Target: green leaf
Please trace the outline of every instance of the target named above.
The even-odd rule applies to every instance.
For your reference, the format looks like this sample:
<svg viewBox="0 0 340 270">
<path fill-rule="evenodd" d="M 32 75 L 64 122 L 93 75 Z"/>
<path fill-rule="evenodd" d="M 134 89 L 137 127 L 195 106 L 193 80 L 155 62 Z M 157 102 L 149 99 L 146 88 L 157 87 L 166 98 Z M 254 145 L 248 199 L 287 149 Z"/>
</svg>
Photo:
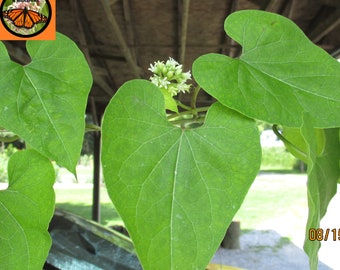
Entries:
<svg viewBox="0 0 340 270">
<path fill-rule="evenodd" d="M 27 50 L 33 60 L 28 64 L 23 66 L 10 60 L 4 45 L 0 42 L 0 97 L 0 125 L 18 135 L 39 152 L 52 159 L 75 174 L 75 167 L 79 158 L 85 126 L 85 121 L 84 117 L 88 94 L 92 83 L 91 73 L 83 55 L 74 42 L 58 33 L 56 41 L 27 41 Z"/>
<path fill-rule="evenodd" d="M 165 105 L 165 109 L 167 109 L 172 111 L 178 113 L 178 109 L 177 104 L 175 100 L 171 95 L 168 90 L 164 89 L 165 88 L 160 88 L 160 90 L 162 93 L 164 97 Z"/>
<path fill-rule="evenodd" d="M 306 228 L 306 236 L 304 248 L 310 259 L 310 265 L 311 269 L 317 269 L 318 261 L 318 251 L 320 247 L 320 241 L 309 241 L 309 229 L 320 229 L 320 221 L 325 214 L 329 203 L 332 198 L 336 193 L 337 189 L 337 182 L 340 175 L 339 165 L 340 153 L 340 145 L 338 136 L 339 128 L 325 130 L 325 136 L 326 142 L 324 150 L 321 156 L 318 154 L 317 137 L 312 126 L 310 116 L 305 113 L 303 125 L 301 131 L 307 145 L 308 163 L 308 181 L 307 185 L 308 203 L 309 210 Z"/>
<path fill-rule="evenodd" d="M 340 64 L 323 50 L 312 43 L 296 25 L 288 19 L 276 14 L 260 11 L 246 10 L 233 13 L 225 20 L 225 29 L 228 35 L 242 45 L 242 54 L 239 59 L 233 59 L 224 55 L 214 54 L 209 54 L 199 57 L 193 64 L 193 74 L 195 79 L 201 87 L 223 104 L 242 113 L 249 117 L 284 126 L 300 127 L 302 123 L 302 113 L 307 112 L 311 115 L 314 127 L 325 128 L 340 126 L 340 93 L 338 89 L 340 82 Z"/>
<path fill-rule="evenodd" d="M 216 102 L 208 111 L 204 125 L 194 129 L 183 129 L 173 126 L 166 118 L 164 107 L 164 98 L 153 84 L 142 80 L 134 80 L 123 85 L 111 101 L 104 114 L 102 126 L 102 162 L 105 181 L 110 197 L 125 223 L 134 243 L 137 252 L 144 269 L 204 269 L 220 244 L 228 226 L 243 200 L 259 169 L 261 160 L 261 151 L 259 141 L 259 135 L 255 122 Z"/>
<path fill-rule="evenodd" d="M 49 160 L 34 150 L 27 150 L 23 151 L 19 151 L 12 155 L 8 163 L 9 186 L 6 190 L 0 190 L 0 269 L 22 270 L 23 269 L 42 269 L 52 242 L 48 232 L 48 226 L 54 211 L 54 193 L 53 186 L 55 178 L 55 174 L 54 169 Z"/>
</svg>

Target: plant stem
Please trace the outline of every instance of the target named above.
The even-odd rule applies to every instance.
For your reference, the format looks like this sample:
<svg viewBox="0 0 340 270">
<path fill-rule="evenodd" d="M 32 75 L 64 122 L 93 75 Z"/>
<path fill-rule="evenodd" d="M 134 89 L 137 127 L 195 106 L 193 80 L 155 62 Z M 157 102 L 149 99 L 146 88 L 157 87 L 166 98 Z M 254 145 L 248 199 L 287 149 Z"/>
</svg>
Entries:
<svg viewBox="0 0 340 270">
<path fill-rule="evenodd" d="M 277 125 L 273 125 L 272 128 L 272 129 L 275 134 L 280 140 L 284 142 L 285 145 L 289 145 L 291 147 L 302 156 L 306 158 L 307 160 L 307 154 L 301 150 L 287 139 L 280 133 L 277 127 Z"/>
<path fill-rule="evenodd" d="M 196 86 L 198 87 L 195 87 L 191 101 L 191 107 L 194 109 L 196 109 L 196 103 L 198 94 L 201 88 L 199 87 L 201 86 Z"/>
<path fill-rule="evenodd" d="M 169 120 L 182 116 L 189 115 L 197 115 L 197 113 L 202 112 L 206 112 L 210 107 L 206 106 L 208 107 L 195 108 L 195 109 L 189 107 L 188 106 L 189 110 L 184 111 L 177 114 L 172 114 L 167 117 L 168 121 Z"/>
<path fill-rule="evenodd" d="M 176 104 L 180 107 L 188 111 L 191 111 L 192 109 L 192 108 L 184 104 L 177 100 L 176 99 Z"/>
<path fill-rule="evenodd" d="M 199 124 L 203 124 L 205 120 L 205 117 L 199 117 L 193 121 L 193 119 L 185 119 L 175 120 L 171 122 L 172 124 L 177 125 L 175 124 L 181 125 L 182 128 L 185 127 L 186 124 L 195 124 L 193 123 Z"/>
<path fill-rule="evenodd" d="M 101 127 L 94 124 L 86 124 L 85 131 L 85 132 L 100 131 L 101 131 Z"/>
</svg>

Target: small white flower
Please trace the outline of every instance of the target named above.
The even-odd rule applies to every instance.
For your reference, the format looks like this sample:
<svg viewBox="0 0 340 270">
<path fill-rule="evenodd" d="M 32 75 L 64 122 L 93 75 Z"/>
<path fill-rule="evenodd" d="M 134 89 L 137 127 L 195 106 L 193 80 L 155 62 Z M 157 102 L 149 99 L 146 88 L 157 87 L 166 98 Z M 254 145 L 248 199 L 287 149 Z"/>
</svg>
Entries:
<svg viewBox="0 0 340 270">
<path fill-rule="evenodd" d="M 168 79 L 166 78 L 161 78 L 158 76 L 152 76 L 154 77 L 150 77 L 151 82 L 157 86 L 161 88 L 163 88 L 167 89 L 169 83 L 170 85 L 170 82 L 166 80 Z"/>
<path fill-rule="evenodd" d="M 177 89 L 178 87 L 178 91 L 183 93 L 188 92 L 189 92 L 190 88 L 191 85 L 186 84 L 182 83 L 183 84 L 178 84 Z"/>
<path fill-rule="evenodd" d="M 173 67 L 180 66 L 182 65 L 178 65 L 180 64 L 175 60 L 172 58 L 170 56 L 168 61 L 167 59 L 166 65 L 170 67 L 173 66 Z"/>
<path fill-rule="evenodd" d="M 180 92 L 184 93 L 190 91 L 191 84 L 186 84 L 186 81 L 191 79 L 191 75 L 190 71 L 186 72 L 183 72 L 182 67 L 177 61 L 170 57 L 165 64 L 161 61 L 154 62 L 154 64 L 150 64 L 150 68 L 147 68 L 154 74 L 150 78 L 151 82 L 160 88 L 167 90 L 172 96 L 176 95 Z"/>
<path fill-rule="evenodd" d="M 192 79 L 191 78 L 191 74 L 189 70 L 188 72 L 182 73 L 182 77 L 184 81 Z"/>
</svg>

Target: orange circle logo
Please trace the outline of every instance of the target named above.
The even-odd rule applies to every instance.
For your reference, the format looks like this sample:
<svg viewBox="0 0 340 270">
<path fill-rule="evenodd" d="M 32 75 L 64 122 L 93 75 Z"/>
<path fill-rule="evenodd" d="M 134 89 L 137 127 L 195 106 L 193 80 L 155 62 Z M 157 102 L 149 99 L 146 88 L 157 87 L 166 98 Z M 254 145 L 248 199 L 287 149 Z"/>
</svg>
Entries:
<svg viewBox="0 0 340 270">
<path fill-rule="evenodd" d="M 1 5 L 1 20 L 4 27 L 7 31 L 14 35 L 18 37 L 25 38 L 29 38 L 38 35 L 44 31 L 47 27 L 50 21 L 52 13 L 51 6 L 48 0 L 4 0 Z"/>
</svg>

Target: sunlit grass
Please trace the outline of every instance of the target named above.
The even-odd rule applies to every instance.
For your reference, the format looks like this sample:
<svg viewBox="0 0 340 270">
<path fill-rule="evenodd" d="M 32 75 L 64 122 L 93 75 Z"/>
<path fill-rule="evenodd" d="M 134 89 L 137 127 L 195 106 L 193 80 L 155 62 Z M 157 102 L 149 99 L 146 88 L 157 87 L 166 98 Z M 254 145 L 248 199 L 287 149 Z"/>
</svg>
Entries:
<svg viewBox="0 0 340 270">
<path fill-rule="evenodd" d="M 306 187 L 305 189 L 306 177 L 303 175 L 279 174 L 260 174 L 254 182 L 247 195 L 244 202 L 234 219 L 241 221 L 241 226 L 242 230 L 257 229 L 261 224 L 275 219 L 281 222 L 282 218 L 288 215 L 292 216 L 296 216 L 296 220 L 289 220 L 286 222 L 297 222 L 303 227 L 305 224 L 305 220 L 301 220 L 301 211 L 305 211 L 307 207 L 306 202 Z M 56 198 L 57 206 L 66 210 L 72 212 L 89 219 L 91 218 L 92 202 L 92 185 L 87 185 L 75 184 L 71 186 L 66 186 L 62 188 L 56 187 Z M 105 187 L 102 187 L 100 191 L 101 211 L 101 223 L 106 226 L 116 224 L 121 224 L 122 222 L 113 205 L 110 200 Z"/>
<path fill-rule="evenodd" d="M 72 187 L 70 185 L 66 185 L 62 189 L 60 184 L 56 189 L 55 187 L 56 195 L 56 207 L 63 209 L 91 220 L 92 212 L 92 189 L 91 185 L 81 185 L 73 184 Z M 111 226 L 115 224 L 122 224 L 121 218 L 116 211 L 107 193 L 106 188 L 102 187 L 100 190 L 100 198 L 101 206 L 100 210 L 101 216 L 101 223 L 105 226 Z"/>
</svg>

